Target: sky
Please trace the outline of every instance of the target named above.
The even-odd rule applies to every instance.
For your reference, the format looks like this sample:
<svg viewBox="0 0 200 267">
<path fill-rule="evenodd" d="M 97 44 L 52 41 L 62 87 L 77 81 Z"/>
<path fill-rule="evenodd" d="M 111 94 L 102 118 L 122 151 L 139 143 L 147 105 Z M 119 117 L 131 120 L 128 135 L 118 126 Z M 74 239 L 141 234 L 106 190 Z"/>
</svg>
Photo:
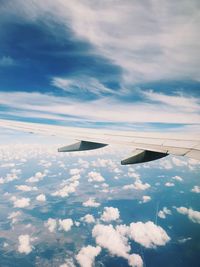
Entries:
<svg viewBox="0 0 200 267">
<path fill-rule="evenodd" d="M 9 0 L 0 2 L 0 117 L 5 119 L 87 127 L 104 127 L 121 129 L 176 130 L 192 131 L 199 129 L 200 119 L 200 85 L 199 26 L 200 20 L 199 11 L 200 5 L 199 1 L 181 1 L 176 0 L 162 1 L 151 0 L 135 1 L 119 0 L 99 1 L 76 0 L 72 1 L 56 0 L 37 1 L 33 0 Z"/>
<path fill-rule="evenodd" d="M 200 1 L 196 0 L 100 0 L 55 0 L 0 0 L 0 119 L 33 122 L 65 126 L 73 126 L 122 130 L 183 132 L 191 137 L 190 133 L 200 132 L 200 32 Z M 200 166 L 198 161 L 184 157 L 169 156 L 156 161 L 129 166 L 120 166 L 120 161 L 132 153 L 132 147 L 120 148 L 109 146 L 98 150 L 74 153 L 57 153 L 58 148 L 66 145 L 66 139 L 18 132 L 12 129 L 0 130 L 0 266 L 36 266 L 82 267 L 103 266 L 107 267 L 126 266 L 138 267 L 165 266 L 199 266 L 200 221 L 199 198 L 200 194 L 199 173 Z"/>
</svg>

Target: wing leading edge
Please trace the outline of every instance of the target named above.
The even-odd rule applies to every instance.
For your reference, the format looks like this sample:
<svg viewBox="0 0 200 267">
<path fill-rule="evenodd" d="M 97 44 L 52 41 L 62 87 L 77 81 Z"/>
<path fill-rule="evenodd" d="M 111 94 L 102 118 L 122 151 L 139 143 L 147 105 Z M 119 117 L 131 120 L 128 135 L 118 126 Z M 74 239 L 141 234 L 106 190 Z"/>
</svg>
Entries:
<svg viewBox="0 0 200 267">
<path fill-rule="evenodd" d="M 140 163 L 155 160 L 166 156 L 170 154 L 180 156 L 186 156 L 193 159 L 200 160 L 200 137 L 197 135 L 188 135 L 169 133 L 155 133 L 123 131 L 117 131 L 93 129 L 48 125 L 15 121 L 4 120 L 0 120 L 0 127 L 31 133 L 68 138 L 70 137 L 79 141 L 77 143 L 57 149 L 60 152 L 65 152 L 82 151 L 100 148 L 110 144 L 114 144 L 132 147 L 136 149 L 128 158 L 121 161 L 121 165 Z"/>
</svg>

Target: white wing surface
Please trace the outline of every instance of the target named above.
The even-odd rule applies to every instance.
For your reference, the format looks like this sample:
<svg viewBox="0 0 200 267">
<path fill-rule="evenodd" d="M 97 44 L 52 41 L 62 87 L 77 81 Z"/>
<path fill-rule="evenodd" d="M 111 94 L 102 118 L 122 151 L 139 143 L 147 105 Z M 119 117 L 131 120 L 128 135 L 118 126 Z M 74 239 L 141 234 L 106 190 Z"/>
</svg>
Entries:
<svg viewBox="0 0 200 267">
<path fill-rule="evenodd" d="M 127 146 L 135 149 L 131 156 L 120 163 L 125 165 L 128 164 L 141 163 L 161 158 L 170 154 L 180 156 L 186 156 L 193 159 L 200 160 L 200 138 L 198 135 L 169 133 L 149 132 L 116 131 L 100 129 L 80 128 L 49 125 L 43 124 L 22 122 L 7 120 L 0 120 L 0 128 L 2 127 L 25 132 L 59 137 L 73 138 L 78 141 L 77 143 L 57 149 L 60 152 L 64 152 L 79 151 L 95 149 L 111 144 L 117 144 Z"/>
</svg>

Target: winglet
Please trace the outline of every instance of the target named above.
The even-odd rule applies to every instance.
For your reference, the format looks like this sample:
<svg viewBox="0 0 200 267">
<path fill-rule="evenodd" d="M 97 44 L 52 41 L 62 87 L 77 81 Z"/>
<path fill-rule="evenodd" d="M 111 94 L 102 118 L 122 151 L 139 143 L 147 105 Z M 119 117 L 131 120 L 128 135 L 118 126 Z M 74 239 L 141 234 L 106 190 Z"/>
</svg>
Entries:
<svg viewBox="0 0 200 267">
<path fill-rule="evenodd" d="M 79 142 L 69 145 L 62 147 L 58 149 L 58 152 L 69 152 L 80 151 L 91 150 L 101 148 L 107 146 L 108 144 L 99 143 L 87 141 L 79 141 Z"/>
</svg>

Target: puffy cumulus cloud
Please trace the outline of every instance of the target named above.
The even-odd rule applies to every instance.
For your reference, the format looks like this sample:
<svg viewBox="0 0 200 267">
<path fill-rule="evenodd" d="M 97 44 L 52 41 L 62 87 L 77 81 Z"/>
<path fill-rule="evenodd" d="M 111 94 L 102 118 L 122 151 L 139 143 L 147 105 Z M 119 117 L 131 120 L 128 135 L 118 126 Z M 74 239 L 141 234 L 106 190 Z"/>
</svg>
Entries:
<svg viewBox="0 0 200 267">
<path fill-rule="evenodd" d="M 17 212 L 13 212 L 9 214 L 8 219 L 10 219 L 12 224 L 16 223 L 19 219 L 19 217 L 21 214 L 21 212 L 19 211 L 15 211 Z"/>
<path fill-rule="evenodd" d="M 166 182 L 165 185 L 167 187 L 171 187 L 175 186 L 175 184 L 171 182 Z"/>
<path fill-rule="evenodd" d="M 125 225 L 119 225 L 115 228 L 111 225 L 107 225 L 97 224 L 99 225 L 95 225 L 92 231 L 92 235 L 95 239 L 97 244 L 103 248 L 107 249 L 110 253 L 112 255 L 118 256 L 127 259 L 130 266 L 137 267 L 142 267 L 143 263 L 142 259 L 139 255 L 135 254 L 130 255 L 130 250 L 131 248 L 128 242 L 128 233 L 129 227 Z"/>
<path fill-rule="evenodd" d="M 24 208 L 29 206 L 30 204 L 30 198 L 24 198 L 26 197 L 20 198 L 17 199 L 14 195 L 11 199 L 12 202 L 13 200 L 13 204 L 15 208 Z"/>
<path fill-rule="evenodd" d="M 82 169 L 74 168 L 75 169 L 70 169 L 69 171 L 70 175 L 79 175 L 82 171 Z"/>
<path fill-rule="evenodd" d="M 173 168 L 173 167 L 172 163 L 168 160 L 161 160 L 159 163 L 161 164 L 159 165 L 161 169 L 165 169 L 168 170 Z"/>
<path fill-rule="evenodd" d="M 95 198 L 90 197 L 87 201 L 83 202 L 83 204 L 82 205 L 86 207 L 99 207 L 100 205 L 100 203 L 96 202 Z"/>
<path fill-rule="evenodd" d="M 187 162 L 176 157 L 172 157 L 171 159 L 173 164 L 178 167 L 186 166 L 187 164 Z"/>
<path fill-rule="evenodd" d="M 73 223 L 72 219 L 62 219 L 64 220 L 59 219 L 58 224 L 59 222 L 59 228 L 60 230 L 64 230 L 66 232 L 70 230 L 71 230 L 72 225 L 73 227 Z"/>
<path fill-rule="evenodd" d="M 28 192 L 33 191 L 37 191 L 38 189 L 38 188 L 34 186 L 34 187 L 29 186 L 25 185 L 16 185 L 16 189 L 19 189 L 17 190 Z"/>
<path fill-rule="evenodd" d="M 118 209 L 119 208 L 109 207 L 105 207 L 100 219 L 105 222 L 115 221 L 115 220 L 119 219 L 120 215 L 120 213 Z"/>
<path fill-rule="evenodd" d="M 103 186 L 101 187 L 107 188 L 110 186 L 106 183 L 104 183 L 100 185 Z"/>
<path fill-rule="evenodd" d="M 11 168 L 15 167 L 16 164 L 14 163 L 4 163 L 0 165 L 1 168 Z"/>
<path fill-rule="evenodd" d="M 132 178 L 139 179 L 140 179 L 140 174 L 136 172 L 133 168 L 129 168 L 128 171 L 128 176 Z"/>
<path fill-rule="evenodd" d="M 136 254 L 131 254 L 130 256 L 129 254 L 128 261 L 129 265 L 133 267 L 143 267 L 143 261 L 140 255 Z"/>
<path fill-rule="evenodd" d="M 57 225 L 57 220 L 52 218 L 50 218 L 47 220 L 48 221 L 43 224 L 48 228 L 48 229 L 51 233 L 54 232 L 55 232 Z"/>
<path fill-rule="evenodd" d="M 91 224 L 89 223 L 95 223 L 95 219 L 93 215 L 89 214 L 86 214 L 85 216 L 81 218 L 81 221 Z"/>
<path fill-rule="evenodd" d="M 129 232 L 129 237 L 134 240 L 134 241 L 147 248 L 155 248 L 158 246 L 162 246 L 169 242 L 170 238 L 167 234 L 164 229 L 159 226 L 155 225 L 153 222 L 149 221 L 145 223 L 140 222 L 132 223 L 131 222 L 129 229 L 128 234 Z"/>
<path fill-rule="evenodd" d="M 88 173 L 88 181 L 91 182 L 104 182 L 105 180 L 99 172 L 96 172 L 92 171 Z"/>
<path fill-rule="evenodd" d="M 13 181 L 19 179 L 19 174 L 21 174 L 21 169 L 17 169 L 13 168 L 14 169 L 11 169 L 10 173 L 7 173 L 5 177 L 6 178 L 0 177 L 0 184 L 8 183 Z"/>
<path fill-rule="evenodd" d="M 117 167 L 116 163 L 112 160 L 110 159 L 104 159 L 98 158 L 97 160 L 93 161 L 92 162 L 92 166 L 95 167 L 108 168 L 112 170 L 115 170 Z"/>
<path fill-rule="evenodd" d="M 42 167 L 48 168 L 53 165 L 51 164 L 53 163 L 46 161 L 48 160 L 40 160 L 39 163 L 39 165 L 44 166 Z"/>
<path fill-rule="evenodd" d="M 29 235 L 27 234 L 25 235 L 21 235 L 18 237 L 19 243 L 18 248 L 18 252 L 21 253 L 29 254 L 32 250 L 32 247 L 30 243 L 31 239 Z"/>
<path fill-rule="evenodd" d="M 144 183 L 140 180 L 138 179 L 132 184 L 123 186 L 123 189 L 126 190 L 132 189 L 139 190 L 145 190 L 151 187 L 150 184 L 146 183 Z"/>
<path fill-rule="evenodd" d="M 176 207 L 177 212 L 181 213 L 179 214 L 187 215 L 188 217 L 192 222 L 200 224 L 200 212 L 198 211 L 196 211 L 191 208 L 182 207 L 178 207 L 177 209 Z"/>
<path fill-rule="evenodd" d="M 75 267 L 74 263 L 72 259 L 67 259 L 66 258 L 65 263 L 62 264 L 58 267 Z"/>
<path fill-rule="evenodd" d="M 191 190 L 191 192 L 198 193 L 200 193 L 200 186 L 195 185 Z"/>
<path fill-rule="evenodd" d="M 166 217 L 166 215 L 171 215 L 172 214 L 171 210 L 170 210 L 166 207 L 163 208 L 163 209 L 158 212 L 158 217 L 159 217 L 163 219 L 167 218 Z"/>
<path fill-rule="evenodd" d="M 80 222 L 78 221 L 74 221 L 74 225 L 77 227 L 81 226 L 80 225 Z"/>
<path fill-rule="evenodd" d="M 70 195 L 68 194 L 74 193 L 79 184 L 79 182 L 80 181 L 76 180 L 72 182 L 67 185 L 63 186 L 64 187 L 60 189 L 53 193 L 52 192 L 52 196 L 67 197 Z"/>
<path fill-rule="evenodd" d="M 42 172 L 44 173 L 40 172 L 35 173 L 35 175 L 27 179 L 26 182 L 33 183 L 39 182 L 40 181 L 46 176 L 47 172 L 47 171 Z"/>
<path fill-rule="evenodd" d="M 172 179 L 177 181 L 182 182 L 183 180 L 183 178 L 179 176 L 175 175 L 177 176 L 173 176 Z"/>
<path fill-rule="evenodd" d="M 101 251 L 101 247 L 97 246 L 95 247 L 88 245 L 90 246 L 84 247 L 79 251 L 79 252 L 76 257 L 76 259 L 80 265 L 80 266 L 85 267 L 92 267 L 94 263 L 95 257 L 99 255 Z"/>
<path fill-rule="evenodd" d="M 92 231 L 92 235 L 95 239 L 97 244 L 102 247 L 108 250 L 113 255 L 114 255 L 126 258 L 128 257 L 128 254 L 130 250 L 130 245 L 128 244 L 128 240 L 126 236 L 122 234 L 121 235 L 122 231 L 118 230 L 118 228 L 116 229 L 111 225 L 107 225 L 97 224 L 99 225 L 95 225 Z"/>
<path fill-rule="evenodd" d="M 78 158 L 78 164 L 84 169 L 85 169 L 89 168 L 90 164 L 89 162 L 80 158 L 79 160 Z"/>
<path fill-rule="evenodd" d="M 146 203 L 150 201 L 151 201 L 151 197 L 146 195 L 144 196 L 143 196 L 141 201 L 138 203 L 142 204 L 140 203 Z"/>
<path fill-rule="evenodd" d="M 37 201 L 44 202 L 46 201 L 46 196 L 43 194 L 41 194 L 37 196 L 36 199 Z"/>
</svg>

